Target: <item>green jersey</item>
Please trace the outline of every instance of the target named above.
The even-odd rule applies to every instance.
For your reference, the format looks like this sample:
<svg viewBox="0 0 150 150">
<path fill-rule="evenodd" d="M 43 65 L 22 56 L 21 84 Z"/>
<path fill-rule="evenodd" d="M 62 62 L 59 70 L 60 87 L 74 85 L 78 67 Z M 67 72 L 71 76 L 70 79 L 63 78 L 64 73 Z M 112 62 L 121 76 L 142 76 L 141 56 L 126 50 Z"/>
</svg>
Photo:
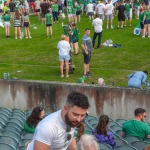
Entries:
<svg viewBox="0 0 150 150">
<path fill-rule="evenodd" d="M 8 21 L 10 21 L 10 15 L 8 14 L 6 14 L 2 16 L 2 19 L 7 22 Z"/>
<path fill-rule="evenodd" d="M 76 4 L 76 7 L 77 11 L 81 10 L 81 6 L 78 4 Z"/>
<path fill-rule="evenodd" d="M 15 1 L 15 5 L 16 5 L 15 10 L 16 12 L 19 8 L 19 6 L 20 2 L 19 1 Z"/>
<path fill-rule="evenodd" d="M 67 7 L 68 14 L 72 14 L 72 7 L 70 6 Z"/>
<path fill-rule="evenodd" d="M 53 12 L 58 12 L 58 4 L 53 4 L 52 7 Z"/>
<path fill-rule="evenodd" d="M 76 8 L 72 8 L 72 14 L 76 14 Z"/>
<path fill-rule="evenodd" d="M 73 5 L 72 0 L 68 0 L 67 2 L 67 6 L 72 6 Z"/>
<path fill-rule="evenodd" d="M 143 22 L 144 13 L 139 13 L 139 18 L 140 22 Z"/>
<path fill-rule="evenodd" d="M 84 4 L 84 0 L 79 0 L 80 4 Z"/>
<path fill-rule="evenodd" d="M 130 13 L 130 10 L 131 6 L 128 2 L 126 5 L 125 3 L 125 7 L 126 13 Z"/>
<path fill-rule="evenodd" d="M 68 32 L 68 25 L 63 25 L 63 34 L 68 36 L 69 35 Z"/>
<path fill-rule="evenodd" d="M 76 41 L 78 41 L 78 33 L 79 33 L 77 28 L 73 28 L 72 31 L 72 38 L 73 42 Z"/>
<path fill-rule="evenodd" d="M 2 4 L 2 0 L 0 0 L 0 4 Z"/>
<path fill-rule="evenodd" d="M 49 13 L 45 15 L 46 20 L 46 24 L 52 24 L 52 14 Z"/>
<path fill-rule="evenodd" d="M 144 15 L 146 18 L 146 19 L 150 19 L 150 11 L 146 11 L 145 10 Z"/>
</svg>

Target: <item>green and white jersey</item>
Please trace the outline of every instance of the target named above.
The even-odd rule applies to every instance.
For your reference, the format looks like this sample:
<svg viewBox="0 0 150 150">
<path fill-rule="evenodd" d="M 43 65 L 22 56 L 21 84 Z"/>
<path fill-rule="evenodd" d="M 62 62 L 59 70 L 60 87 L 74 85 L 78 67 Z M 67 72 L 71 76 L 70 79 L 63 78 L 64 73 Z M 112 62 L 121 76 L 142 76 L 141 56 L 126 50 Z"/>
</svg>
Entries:
<svg viewBox="0 0 150 150">
<path fill-rule="evenodd" d="M 67 2 L 67 6 L 72 6 L 73 4 L 72 0 L 68 0 Z"/>
<path fill-rule="evenodd" d="M 73 8 L 72 6 L 72 14 L 76 14 L 76 8 Z"/>
<path fill-rule="evenodd" d="M 46 23 L 47 24 L 52 24 L 52 14 L 49 13 L 45 15 Z"/>
<path fill-rule="evenodd" d="M 72 40 L 74 41 L 78 41 L 78 33 L 79 33 L 77 28 L 73 28 L 71 32 L 72 32 Z"/>
<path fill-rule="evenodd" d="M 8 14 L 6 14 L 2 16 L 2 19 L 7 22 L 10 21 L 10 15 Z"/>
<path fill-rule="evenodd" d="M 67 8 L 68 14 L 72 14 L 72 6 L 68 6 Z"/>
<path fill-rule="evenodd" d="M 78 4 L 76 4 L 76 7 L 77 11 L 81 10 L 81 6 Z"/>
<path fill-rule="evenodd" d="M 15 6 L 16 4 L 15 11 L 19 9 L 19 6 L 20 2 L 19 1 L 15 1 Z"/>
<path fill-rule="evenodd" d="M 58 12 L 58 4 L 53 4 L 52 7 L 52 11 L 54 12 Z"/>
</svg>

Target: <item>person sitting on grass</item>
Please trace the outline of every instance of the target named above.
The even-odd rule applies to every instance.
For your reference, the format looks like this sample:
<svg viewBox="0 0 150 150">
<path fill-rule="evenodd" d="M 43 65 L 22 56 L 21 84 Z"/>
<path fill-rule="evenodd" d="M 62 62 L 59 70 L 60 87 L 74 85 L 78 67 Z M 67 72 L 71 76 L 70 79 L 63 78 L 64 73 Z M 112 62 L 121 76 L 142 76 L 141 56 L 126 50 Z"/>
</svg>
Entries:
<svg viewBox="0 0 150 150">
<path fill-rule="evenodd" d="M 40 106 L 36 107 L 35 107 L 32 112 L 30 116 L 29 115 L 25 123 L 24 124 L 24 129 L 26 132 L 33 133 L 35 132 L 35 129 L 40 120 L 42 120 L 45 114 L 44 111 L 44 109 Z"/>
<path fill-rule="evenodd" d="M 46 25 L 46 29 L 47 39 L 49 36 L 52 37 L 52 26 L 53 22 L 52 19 L 52 15 L 49 10 L 47 10 L 47 14 L 45 15 Z"/>
</svg>

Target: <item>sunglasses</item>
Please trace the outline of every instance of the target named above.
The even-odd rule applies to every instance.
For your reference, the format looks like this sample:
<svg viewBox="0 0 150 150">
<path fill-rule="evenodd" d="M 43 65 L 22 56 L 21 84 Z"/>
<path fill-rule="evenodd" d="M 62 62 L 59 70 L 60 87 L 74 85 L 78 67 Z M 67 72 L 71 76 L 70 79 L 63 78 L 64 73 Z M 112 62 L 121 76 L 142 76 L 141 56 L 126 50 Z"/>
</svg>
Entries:
<svg viewBox="0 0 150 150">
<path fill-rule="evenodd" d="M 66 131 L 67 132 L 66 137 L 66 141 L 64 146 L 65 148 L 68 144 L 67 143 L 71 140 L 72 136 L 69 132 L 71 131 L 71 127 L 69 126 L 67 126 Z"/>
</svg>

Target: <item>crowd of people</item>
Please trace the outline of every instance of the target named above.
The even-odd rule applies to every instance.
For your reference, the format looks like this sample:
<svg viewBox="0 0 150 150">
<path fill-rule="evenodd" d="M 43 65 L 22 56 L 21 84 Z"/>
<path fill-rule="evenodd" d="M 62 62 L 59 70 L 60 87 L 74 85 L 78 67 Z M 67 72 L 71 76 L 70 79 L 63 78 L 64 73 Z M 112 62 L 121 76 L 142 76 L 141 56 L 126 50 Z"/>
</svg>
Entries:
<svg viewBox="0 0 150 150">
<path fill-rule="evenodd" d="M 34 133 L 34 137 L 31 141 L 27 142 L 27 150 L 34 150 L 32 149 L 40 150 L 42 147 L 42 150 L 54 149 L 67 150 L 65 149 L 72 150 L 100 150 L 101 143 L 110 145 L 114 149 L 117 147 L 116 142 L 112 131 L 108 129 L 109 120 L 109 116 L 104 114 L 100 115 L 99 120 L 97 125 L 90 135 L 85 132 L 84 123 L 85 125 L 84 117 L 89 114 L 88 110 L 90 106 L 89 101 L 87 96 L 79 92 L 71 92 L 67 97 L 66 103 L 62 109 L 48 115 L 44 118 L 44 109 L 40 106 L 34 108 L 31 114 L 27 119 L 24 125 L 24 130 L 27 132 Z M 145 109 L 141 108 L 136 108 L 134 112 L 135 118 L 124 122 L 122 126 L 122 132 L 121 136 L 124 137 L 128 136 L 137 137 L 143 140 L 150 138 L 150 128 L 144 120 L 147 114 Z M 145 150 L 148 150 L 150 146 L 146 146 Z M 75 134 L 77 131 L 77 135 Z"/>
</svg>

